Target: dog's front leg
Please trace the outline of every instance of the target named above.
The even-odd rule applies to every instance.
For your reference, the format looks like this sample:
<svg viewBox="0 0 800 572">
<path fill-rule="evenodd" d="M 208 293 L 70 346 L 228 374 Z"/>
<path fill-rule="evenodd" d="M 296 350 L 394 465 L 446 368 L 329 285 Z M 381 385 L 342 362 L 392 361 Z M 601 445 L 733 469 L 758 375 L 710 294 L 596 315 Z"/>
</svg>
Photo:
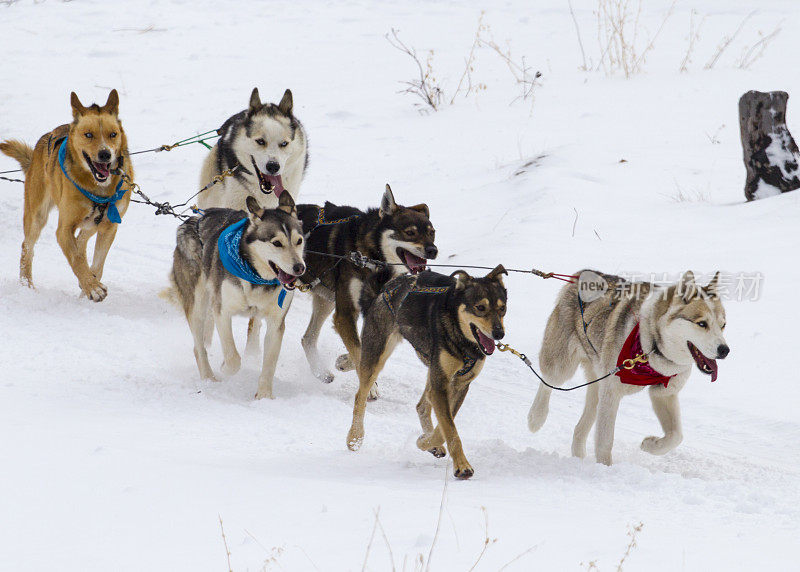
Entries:
<svg viewBox="0 0 800 572">
<path fill-rule="evenodd" d="M 682 433 L 679 402 L 677 393 L 665 395 L 663 388 L 656 386 L 651 388 L 649 392 L 653 408 L 664 432 L 664 437 L 648 436 L 641 442 L 641 449 L 655 455 L 662 455 L 674 449 L 681 443 L 683 438 Z"/>
<path fill-rule="evenodd" d="M 247 334 L 245 350 L 245 354 L 250 355 L 257 355 L 260 348 L 260 343 L 259 338 L 261 330 L 261 319 L 256 317 L 251 317 L 248 322 Z"/>
<path fill-rule="evenodd" d="M 106 258 L 112 244 L 116 235 L 118 224 L 116 224 L 104 219 L 98 227 L 97 237 L 95 241 L 94 251 L 91 269 L 93 273 L 98 280 L 102 280 Z"/>
<path fill-rule="evenodd" d="M 442 433 L 438 427 L 434 428 L 431 417 L 432 410 L 430 392 L 430 384 L 429 381 L 416 407 L 421 427 L 423 432 L 417 440 L 417 445 L 421 450 L 429 452 L 438 458 L 446 456 L 446 448 L 442 445 L 444 438 Z"/>
<path fill-rule="evenodd" d="M 347 445 L 349 449 L 354 451 L 359 449 L 363 441 L 364 433 L 364 418 L 367 398 L 376 379 L 383 368 L 386 361 L 402 338 L 398 332 L 393 329 L 395 325 L 387 326 L 379 317 L 367 316 L 363 331 L 365 343 L 362 355 L 362 359 L 358 364 L 357 371 L 359 378 L 359 388 L 355 397 L 352 423 L 347 438 Z"/>
<path fill-rule="evenodd" d="M 333 316 L 334 327 L 347 348 L 351 363 L 357 367 L 359 363 L 361 354 L 361 343 L 357 328 L 358 310 L 349 298 L 350 294 L 348 292 L 344 294 L 337 293 L 336 300 L 336 309 Z M 375 401 L 379 396 L 377 384 L 373 383 L 368 396 L 368 401 Z M 347 368 L 348 364 L 344 363 L 340 358 L 337 362 L 337 367 L 344 372 Z"/>
<path fill-rule="evenodd" d="M 65 216 L 59 216 L 59 220 L 56 234 L 59 245 L 79 282 L 80 287 L 89 299 L 96 302 L 102 301 L 107 295 L 107 289 L 92 272 L 88 265 L 86 254 L 86 241 L 82 241 L 84 249 L 80 249 L 75 234 L 78 225 L 71 221 Z"/>
<path fill-rule="evenodd" d="M 612 451 L 616 418 L 621 398 L 621 395 L 612 384 L 615 382 L 608 382 L 599 389 L 600 394 L 597 413 L 597 423 L 595 433 L 595 453 L 597 462 L 611 466 L 612 462 Z"/>
<path fill-rule="evenodd" d="M 357 367 L 360 359 L 361 346 L 357 329 L 357 321 L 358 315 L 357 310 L 350 305 L 339 304 L 339 300 L 340 296 L 337 295 L 336 309 L 333 317 L 334 327 L 342 340 L 349 354 L 352 364 Z"/>
<path fill-rule="evenodd" d="M 302 345 L 308 362 L 315 377 L 326 383 L 331 383 L 334 378 L 333 374 L 329 372 L 323 363 L 319 355 L 317 344 L 319 335 L 322 327 L 325 321 L 334 309 L 334 303 L 323 297 L 312 293 L 312 314 L 307 328 L 301 340 Z"/>
<path fill-rule="evenodd" d="M 264 349 L 262 371 L 259 379 L 257 392 L 254 398 L 259 399 L 265 398 L 274 399 L 273 388 L 273 380 L 285 330 L 285 312 L 278 321 L 268 323 L 264 341 Z"/>
<path fill-rule="evenodd" d="M 474 475 L 474 470 L 464 455 L 462 443 L 455 426 L 451 405 L 445 385 L 449 382 L 444 372 L 433 366 L 430 373 L 431 389 L 430 393 L 431 401 L 438 423 L 438 429 L 432 434 L 431 443 L 432 446 L 440 430 L 443 434 L 454 465 L 454 474 L 456 478 L 467 479 Z"/>
<path fill-rule="evenodd" d="M 214 320 L 223 350 L 223 356 L 224 360 L 220 370 L 226 375 L 233 375 L 238 372 L 241 366 L 241 358 L 236 348 L 232 328 L 232 316 L 223 309 L 218 312 L 214 311 Z"/>
</svg>

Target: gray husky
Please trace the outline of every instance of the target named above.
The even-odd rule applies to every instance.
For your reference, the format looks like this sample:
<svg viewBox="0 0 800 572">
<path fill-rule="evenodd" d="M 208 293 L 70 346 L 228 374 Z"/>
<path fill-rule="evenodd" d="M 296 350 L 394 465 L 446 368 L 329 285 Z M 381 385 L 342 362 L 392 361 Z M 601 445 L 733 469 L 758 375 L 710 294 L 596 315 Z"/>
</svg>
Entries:
<svg viewBox="0 0 800 572">
<path fill-rule="evenodd" d="M 223 373 L 231 375 L 239 371 L 241 359 L 234 342 L 231 320 L 233 315 L 243 315 L 266 320 L 269 325 L 264 344 L 263 365 L 255 398 L 273 398 L 273 378 L 285 328 L 285 316 L 291 304 L 295 280 L 306 271 L 303 257 L 304 241 L 301 223 L 297 217 L 294 202 L 290 194 L 282 193 L 277 209 L 262 209 L 251 196 L 246 199 L 247 212 L 213 208 L 206 211 L 204 215 L 190 218 L 178 228 L 171 279 L 174 291 L 185 313 L 194 341 L 194 352 L 201 378 L 217 381 L 206 356 L 205 340 L 209 338 L 210 314 L 215 324 L 224 352 Z"/>
<path fill-rule="evenodd" d="M 572 455 L 585 457 L 587 436 L 596 420 L 595 441 L 596 461 L 611 465 L 616 416 L 621 398 L 648 386 L 652 405 L 664 432 L 664 437 L 648 436 L 641 442 L 641 449 L 652 454 L 662 455 L 676 448 L 682 440 L 678 394 L 686 383 L 694 365 L 714 381 L 718 372 L 716 360 L 725 358 L 729 352 L 723 333 L 726 323 L 725 312 L 717 292 L 719 272 L 706 287 L 698 286 L 691 271 L 686 272 L 677 284 L 663 288 L 644 283 L 633 283 L 616 276 L 583 271 L 579 283 L 564 286 L 547 323 L 539 359 L 543 377 L 550 384 L 558 387 L 570 379 L 581 364 L 588 380 L 594 380 L 620 367 L 620 371 L 588 386 L 584 410 L 573 433 Z M 539 388 L 528 417 L 531 432 L 539 430 L 547 418 L 551 389 L 542 384 Z M 579 284 L 602 282 L 600 292 L 589 297 Z M 583 280 L 586 275 L 594 276 L 591 280 Z"/>
<path fill-rule="evenodd" d="M 307 138 L 302 125 L 293 115 L 293 94 L 287 88 L 279 104 L 261 103 L 258 88 L 253 88 L 248 108 L 229 118 L 219 130 L 220 138 L 207 157 L 203 165 L 200 182 L 201 187 L 210 183 L 214 178 L 228 169 L 235 169 L 235 176 L 228 177 L 199 195 L 198 204 L 201 208 L 220 207 L 236 209 L 244 209 L 246 196 L 253 196 L 263 208 L 275 208 L 282 193 L 287 191 L 295 201 L 308 163 Z"/>
</svg>

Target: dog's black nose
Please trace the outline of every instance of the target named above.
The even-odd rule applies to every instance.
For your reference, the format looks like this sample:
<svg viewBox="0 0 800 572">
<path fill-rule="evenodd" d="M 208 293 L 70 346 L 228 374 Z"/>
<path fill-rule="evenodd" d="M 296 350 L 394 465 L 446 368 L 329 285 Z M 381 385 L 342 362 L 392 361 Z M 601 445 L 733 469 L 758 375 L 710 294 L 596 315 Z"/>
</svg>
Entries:
<svg viewBox="0 0 800 572">
<path fill-rule="evenodd" d="M 100 162 L 109 162 L 111 159 L 111 154 L 109 150 L 105 149 L 101 149 L 98 153 L 98 158 Z"/>
<path fill-rule="evenodd" d="M 301 276 L 305 271 L 305 265 L 300 263 L 293 265 L 293 271 L 294 275 L 299 276 Z"/>
<path fill-rule="evenodd" d="M 435 259 L 438 254 L 438 250 L 436 246 L 432 245 L 428 246 L 426 246 L 424 250 L 426 259 Z"/>
<path fill-rule="evenodd" d="M 273 174 L 277 173 L 280 169 L 280 165 L 279 163 L 274 161 L 271 161 L 266 164 L 266 169 L 268 173 Z"/>
<path fill-rule="evenodd" d="M 492 335 L 495 340 L 499 340 L 503 339 L 504 335 L 504 329 L 502 328 L 493 328 L 492 333 Z"/>
<path fill-rule="evenodd" d="M 717 353 L 718 355 L 718 359 L 723 359 L 729 354 L 730 350 L 729 346 L 723 344 L 719 346 L 718 345 Z"/>
</svg>

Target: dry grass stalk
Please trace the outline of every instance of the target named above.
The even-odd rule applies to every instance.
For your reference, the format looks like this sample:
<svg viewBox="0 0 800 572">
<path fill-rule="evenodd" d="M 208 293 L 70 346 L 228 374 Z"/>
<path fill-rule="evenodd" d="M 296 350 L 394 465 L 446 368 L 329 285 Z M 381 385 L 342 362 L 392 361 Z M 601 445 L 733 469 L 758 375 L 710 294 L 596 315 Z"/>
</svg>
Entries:
<svg viewBox="0 0 800 572">
<path fill-rule="evenodd" d="M 749 47 L 745 48 L 744 52 L 737 65 L 741 69 L 749 69 L 751 65 L 761 57 L 768 46 L 778 35 L 782 29 L 780 23 L 774 30 L 765 36 L 759 31 L 761 39 Z"/>
<path fill-rule="evenodd" d="M 409 93 L 415 95 L 421 99 L 427 107 L 435 111 L 438 109 L 444 96 L 443 90 L 439 86 L 438 82 L 433 73 L 433 60 L 434 52 L 430 49 L 425 64 L 422 63 L 415 49 L 407 46 L 398 36 L 398 30 L 392 28 L 391 34 L 384 35 L 392 46 L 411 57 L 418 68 L 419 78 L 414 80 L 403 82 L 407 87 L 399 93 Z"/>
<path fill-rule="evenodd" d="M 720 43 L 709 61 L 704 66 L 704 70 L 711 70 L 726 50 L 739 34 L 747 23 L 757 11 L 751 12 L 745 17 L 731 36 L 725 36 Z"/>
<path fill-rule="evenodd" d="M 695 24 L 695 19 L 698 13 L 693 9 L 690 16 L 690 25 L 688 41 L 687 51 L 681 63 L 679 70 L 680 72 L 684 73 L 688 71 L 688 65 L 692 62 L 691 58 L 699 38 L 700 31 L 707 16 L 703 16 L 699 23 Z"/>
<path fill-rule="evenodd" d="M 231 553 L 228 546 L 226 536 L 224 531 L 223 522 L 221 516 L 222 515 L 218 515 L 221 530 L 221 534 L 223 542 L 225 549 L 227 561 L 228 572 L 233 572 L 231 564 Z"/>
</svg>

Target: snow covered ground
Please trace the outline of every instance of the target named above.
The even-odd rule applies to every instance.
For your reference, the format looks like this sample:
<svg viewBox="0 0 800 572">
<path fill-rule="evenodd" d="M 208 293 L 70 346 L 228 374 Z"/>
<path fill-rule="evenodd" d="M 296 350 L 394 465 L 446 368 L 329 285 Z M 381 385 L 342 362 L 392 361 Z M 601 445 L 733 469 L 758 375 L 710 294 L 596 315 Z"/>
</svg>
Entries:
<svg viewBox="0 0 800 572">
<path fill-rule="evenodd" d="M 276 401 L 252 401 L 260 362 L 251 358 L 239 374 L 218 384 L 199 382 L 184 317 L 156 296 L 166 283 L 177 223 L 133 204 L 112 247 L 104 279 L 110 296 L 99 305 L 78 297 L 77 283 L 54 240 L 55 214 L 38 244 L 34 266 L 35 292 L 19 285 L 17 275 L 22 213 L 22 185 L 0 181 L 0 491 L 0 563 L 7 570 L 228 570 L 218 517 L 222 517 L 233 570 L 356 570 L 413 569 L 432 550 L 445 480 L 446 501 L 430 563 L 432 570 L 469 570 L 484 548 L 484 507 L 491 542 L 476 570 L 547 570 L 616 569 L 629 541 L 628 526 L 644 523 L 624 567 L 631 570 L 783 570 L 796 568 L 796 540 L 800 527 L 800 379 L 792 362 L 796 344 L 800 194 L 792 193 L 745 205 L 736 101 L 747 89 L 800 91 L 794 56 L 800 49 L 800 7 L 792 0 L 764 0 L 711 70 L 702 67 L 752 10 L 752 2 L 680 0 L 638 75 L 628 78 L 578 70 L 582 62 L 567 1 L 472 2 L 106 2 L 74 1 L 0 5 L 0 136 L 34 140 L 70 118 L 69 91 L 102 103 L 113 86 L 121 91 L 121 113 L 132 150 L 152 147 L 217 127 L 246 104 L 252 86 L 273 101 L 291 86 L 298 115 L 309 131 L 312 158 L 301 199 L 375 206 L 387 180 L 401 203 L 429 203 L 443 261 L 570 272 L 588 266 L 611 272 L 758 272 L 764 275 L 758 301 L 727 301 L 729 354 L 714 385 L 697 371 L 681 396 L 686 440 L 675 452 L 656 458 L 638 450 L 642 437 L 660 431 L 644 392 L 624 401 L 618 418 L 614 467 L 570 458 L 571 431 L 582 407 L 583 393 L 554 395 L 548 424 L 533 436 L 525 422 L 537 383 L 516 359 L 504 353 L 490 357 L 457 421 L 475 477 L 466 483 L 453 480 L 445 463 L 415 449 L 418 424 L 414 409 L 426 372 L 406 345 L 397 351 L 380 379 L 382 399 L 368 405 L 366 442 L 357 454 L 344 447 L 357 379 L 350 372 L 323 386 L 309 372 L 298 341 L 310 314 L 310 300 L 298 294 L 291 310 L 275 385 Z M 483 9 L 490 35 L 543 74 L 534 101 L 515 101 L 520 91 L 502 60 L 486 48 L 478 50 L 472 78 L 487 87 L 432 114 L 419 114 L 398 82 L 414 78 L 415 66 L 382 37 L 393 27 L 423 56 L 434 49 L 433 68 L 450 102 Z M 524 275 L 511 275 L 506 340 L 534 357 L 559 284 Z M 199 146 L 135 158 L 137 180 L 151 197 L 178 202 L 194 191 L 205 150 Z M 572 0 L 588 59 L 599 60 L 593 0 Z M 779 24 L 784 28 L 760 59 L 745 71 L 735 65 L 746 49 Z M 641 16 L 641 37 L 654 35 L 670 2 L 647 2 Z M 678 71 L 687 49 L 691 10 L 706 17 L 686 74 Z M 331 327 L 325 327 L 320 346 L 331 361 L 344 349 Z M 796 100 L 789 99 L 788 127 L 797 126 Z M 368 547 L 377 509 L 383 529 Z M 218 368 L 222 356 L 215 340 L 211 363 Z M 17 167 L 3 156 L 0 171 Z M 244 321 L 236 327 L 243 346 Z"/>
</svg>

